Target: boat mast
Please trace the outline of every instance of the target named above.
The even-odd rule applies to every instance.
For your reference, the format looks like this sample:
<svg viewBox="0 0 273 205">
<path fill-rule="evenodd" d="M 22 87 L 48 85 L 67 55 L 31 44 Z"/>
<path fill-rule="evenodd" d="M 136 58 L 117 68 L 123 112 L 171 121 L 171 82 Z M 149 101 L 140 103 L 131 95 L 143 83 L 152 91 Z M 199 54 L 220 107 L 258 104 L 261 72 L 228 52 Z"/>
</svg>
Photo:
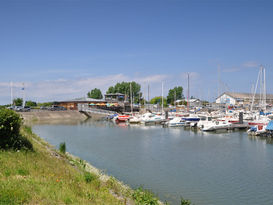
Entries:
<svg viewBox="0 0 273 205">
<path fill-rule="evenodd" d="M 163 113 L 163 79 L 162 81 L 162 115 Z"/>
<path fill-rule="evenodd" d="M 258 75 L 256 84 L 254 93 L 252 98 L 251 111 L 252 112 L 254 101 L 256 94 L 258 84 L 259 80 L 259 78 L 261 82 L 260 76 L 262 76 L 261 73 L 261 69 L 260 67 L 259 74 Z"/>
<path fill-rule="evenodd" d="M 149 101 L 149 84 L 148 86 L 148 103 Z"/>
<path fill-rule="evenodd" d="M 144 94 L 143 98 L 144 102 L 144 110 L 146 110 L 146 109 L 145 105 L 146 107 L 145 99 L 145 81 L 144 84 Z"/>
<path fill-rule="evenodd" d="M 209 88 L 209 104 L 210 106 L 211 96 L 211 88 Z"/>
<path fill-rule="evenodd" d="M 220 72 L 220 64 L 218 64 L 219 80 L 219 94 L 218 95 L 220 98 L 219 109 L 221 108 L 221 96 L 220 96 L 221 94 L 221 85 Z"/>
<path fill-rule="evenodd" d="M 132 84 L 130 82 L 130 94 L 131 108 L 131 113 L 133 113 L 132 99 Z"/>
<path fill-rule="evenodd" d="M 187 99 L 188 97 L 187 104 L 187 112 L 189 112 L 189 93 L 190 95 L 189 88 L 189 72 L 188 75 L 188 86 Z"/>
<path fill-rule="evenodd" d="M 266 89 L 265 74 L 265 68 L 263 68 L 262 64 L 261 67 L 263 71 L 263 76 L 264 74 L 263 79 L 263 103 L 264 113 L 266 109 Z"/>
</svg>

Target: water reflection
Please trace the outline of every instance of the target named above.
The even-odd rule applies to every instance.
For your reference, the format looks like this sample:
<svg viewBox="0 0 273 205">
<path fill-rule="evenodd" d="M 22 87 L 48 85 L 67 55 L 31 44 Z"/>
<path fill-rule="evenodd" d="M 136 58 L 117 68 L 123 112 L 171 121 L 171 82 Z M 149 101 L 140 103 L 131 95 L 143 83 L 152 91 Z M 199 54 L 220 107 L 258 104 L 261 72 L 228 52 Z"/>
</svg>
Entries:
<svg viewBox="0 0 273 205">
<path fill-rule="evenodd" d="M 269 145 L 273 145 L 273 139 L 271 138 L 259 136 L 252 135 L 248 135 L 248 139 L 254 141 L 263 141 L 267 144 Z"/>
</svg>

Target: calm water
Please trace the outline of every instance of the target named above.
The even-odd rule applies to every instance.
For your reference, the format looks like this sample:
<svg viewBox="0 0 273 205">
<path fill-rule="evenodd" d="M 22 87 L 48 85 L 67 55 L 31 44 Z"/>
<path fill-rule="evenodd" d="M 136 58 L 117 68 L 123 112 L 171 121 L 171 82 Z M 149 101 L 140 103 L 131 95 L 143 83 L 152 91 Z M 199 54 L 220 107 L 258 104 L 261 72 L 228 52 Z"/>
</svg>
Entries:
<svg viewBox="0 0 273 205">
<path fill-rule="evenodd" d="M 134 125 L 129 126 L 122 124 L 117 125 L 111 122 L 97 121 L 86 121 L 82 122 L 55 122 L 37 124 L 32 126 L 33 131 L 52 144 L 58 147 L 61 142 L 66 142 L 67 151 L 79 157 L 88 161 L 93 165 L 127 184 L 133 188 L 143 185 L 145 189 L 150 189 L 157 194 L 162 201 L 167 201 L 173 204 L 180 204 L 180 197 L 191 200 L 193 204 L 273 204 L 273 143 L 271 139 L 264 139 L 248 136 L 244 131 L 236 132 L 222 132 L 210 133 L 196 132 L 183 128 L 164 128 L 157 126 Z"/>
</svg>

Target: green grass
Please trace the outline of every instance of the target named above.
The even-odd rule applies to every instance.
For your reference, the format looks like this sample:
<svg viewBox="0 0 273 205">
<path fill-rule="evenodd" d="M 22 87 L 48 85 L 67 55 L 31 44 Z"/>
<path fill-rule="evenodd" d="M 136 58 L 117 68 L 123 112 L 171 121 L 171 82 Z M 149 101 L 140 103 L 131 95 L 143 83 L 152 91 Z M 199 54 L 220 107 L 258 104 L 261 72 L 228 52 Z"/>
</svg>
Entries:
<svg viewBox="0 0 273 205">
<path fill-rule="evenodd" d="M 128 200 L 132 203 L 137 204 L 144 204 L 141 202 L 153 202 L 149 204 L 159 204 L 158 198 L 142 189 L 133 190 L 114 178 L 106 175 L 99 171 L 83 160 L 73 156 L 68 153 L 64 154 L 57 150 L 54 150 L 52 146 L 33 133 L 29 127 L 24 126 L 21 130 L 21 134 L 27 138 L 33 145 L 33 150 L 9 151 L 0 150 L 0 204 L 90 204 L 125 204 Z M 51 153 L 57 153 L 57 156 Z"/>
<path fill-rule="evenodd" d="M 0 204 L 122 204 L 122 202 L 110 194 L 108 190 L 102 189 L 103 185 L 98 180 L 98 178 L 90 174 L 84 174 L 73 166 L 69 164 L 64 156 L 58 157 L 53 156 L 45 147 L 39 144 L 30 137 L 33 135 L 28 129 L 23 132 L 25 133 L 34 146 L 34 151 L 0 151 Z"/>
</svg>

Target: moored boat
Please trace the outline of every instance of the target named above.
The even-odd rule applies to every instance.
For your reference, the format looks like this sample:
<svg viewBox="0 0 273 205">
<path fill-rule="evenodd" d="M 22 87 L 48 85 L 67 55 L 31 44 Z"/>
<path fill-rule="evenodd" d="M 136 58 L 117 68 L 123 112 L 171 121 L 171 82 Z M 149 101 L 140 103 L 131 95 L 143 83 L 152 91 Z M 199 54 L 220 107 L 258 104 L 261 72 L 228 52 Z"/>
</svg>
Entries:
<svg viewBox="0 0 273 205">
<path fill-rule="evenodd" d="M 175 117 L 175 118 L 165 123 L 164 125 L 170 127 L 175 127 L 184 126 L 186 122 L 187 121 L 182 120 L 181 117 Z"/>
<path fill-rule="evenodd" d="M 129 117 L 129 115 L 118 115 L 116 120 L 117 124 L 119 122 L 126 122 L 126 121 Z"/>
<path fill-rule="evenodd" d="M 226 121 L 212 121 L 209 123 L 204 125 L 202 129 L 204 131 L 214 131 L 224 129 L 229 129 L 232 125 L 233 124 Z"/>
</svg>

